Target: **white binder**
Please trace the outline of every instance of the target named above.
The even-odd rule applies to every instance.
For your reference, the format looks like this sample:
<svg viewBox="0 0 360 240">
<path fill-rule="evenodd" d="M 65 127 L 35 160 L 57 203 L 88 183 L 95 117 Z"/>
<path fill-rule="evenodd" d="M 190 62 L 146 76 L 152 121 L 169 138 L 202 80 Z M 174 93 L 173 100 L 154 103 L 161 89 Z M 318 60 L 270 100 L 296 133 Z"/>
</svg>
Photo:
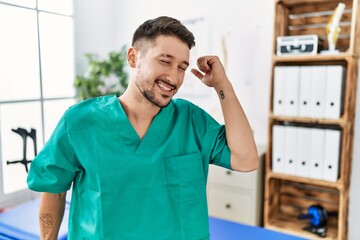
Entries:
<svg viewBox="0 0 360 240">
<path fill-rule="evenodd" d="M 299 99 L 299 87 L 300 67 L 298 66 L 287 66 L 286 69 L 286 82 L 285 87 L 286 85 L 285 94 L 285 111 L 284 115 L 287 116 L 298 116 L 299 104 L 298 105 Z"/>
<path fill-rule="evenodd" d="M 312 74 L 312 81 L 311 102 L 311 117 L 318 118 L 324 118 L 325 108 L 325 104 L 326 78 L 326 70 L 327 70 L 326 66 L 315 66 L 311 69 L 313 69 Z"/>
<path fill-rule="evenodd" d="M 299 127 L 297 135 L 297 161 L 298 159 L 296 175 L 302 177 L 310 177 L 311 152 L 311 128 Z"/>
<path fill-rule="evenodd" d="M 310 172 L 310 177 L 312 178 L 319 179 L 323 179 L 324 149 L 325 131 L 322 129 L 316 128 L 312 128 L 311 131 L 311 143 Z"/>
<path fill-rule="evenodd" d="M 272 171 L 276 173 L 284 173 L 284 161 L 285 145 L 284 147 L 285 141 L 285 127 L 280 125 L 273 125 L 273 129 L 272 142 L 273 142 L 272 147 Z"/>
<path fill-rule="evenodd" d="M 326 87 L 325 110 L 325 118 L 331 119 L 335 119 L 340 118 L 341 113 L 342 101 L 343 83 L 344 73 L 344 69 L 342 66 L 338 65 L 336 66 L 327 66 L 327 74 Z"/>
<path fill-rule="evenodd" d="M 336 182 L 338 178 L 339 174 L 339 166 L 340 152 L 341 138 L 341 134 L 340 130 L 336 130 L 328 129 L 326 130 L 325 131 L 325 147 L 324 156 L 323 176 L 323 180 L 331 181 L 332 182 Z"/>
<path fill-rule="evenodd" d="M 298 128 L 293 126 L 287 126 L 285 129 L 285 145 L 284 143 L 285 151 L 284 172 L 286 174 L 292 175 L 296 175 L 297 165 L 297 134 Z"/>
<path fill-rule="evenodd" d="M 312 81 L 312 71 L 313 66 L 303 66 L 301 67 L 300 68 L 300 80 L 299 105 L 299 116 L 302 117 L 311 117 L 311 106 L 310 108 L 311 101 Z"/>
<path fill-rule="evenodd" d="M 285 103 L 286 75 L 286 67 L 284 66 L 276 66 L 274 69 L 274 84 L 273 105 L 273 113 L 276 115 L 284 115 L 285 111 Z"/>
</svg>

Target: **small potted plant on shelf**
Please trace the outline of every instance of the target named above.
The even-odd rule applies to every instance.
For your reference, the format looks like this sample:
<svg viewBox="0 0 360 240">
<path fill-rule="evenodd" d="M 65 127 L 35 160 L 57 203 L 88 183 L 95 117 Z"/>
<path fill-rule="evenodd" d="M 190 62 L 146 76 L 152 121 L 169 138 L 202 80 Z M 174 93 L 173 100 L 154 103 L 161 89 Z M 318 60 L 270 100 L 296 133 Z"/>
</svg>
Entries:
<svg viewBox="0 0 360 240">
<path fill-rule="evenodd" d="M 126 46 L 123 46 L 120 51 L 115 51 L 109 52 L 107 59 L 100 59 L 96 54 L 88 53 L 84 55 L 87 61 L 87 68 L 83 76 L 77 76 L 74 81 L 74 86 L 77 91 L 77 100 L 80 101 L 91 98 L 103 95 L 115 94 L 118 96 L 122 94 L 125 90 L 128 84 L 128 73 L 126 70 L 127 65 L 126 60 Z"/>
</svg>

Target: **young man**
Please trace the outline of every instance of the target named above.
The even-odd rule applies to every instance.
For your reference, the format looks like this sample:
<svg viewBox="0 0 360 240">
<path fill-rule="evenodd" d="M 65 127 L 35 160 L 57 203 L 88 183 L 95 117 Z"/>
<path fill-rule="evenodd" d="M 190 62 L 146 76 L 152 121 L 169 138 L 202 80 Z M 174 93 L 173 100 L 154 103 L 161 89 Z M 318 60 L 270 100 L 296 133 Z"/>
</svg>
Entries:
<svg viewBox="0 0 360 240">
<path fill-rule="evenodd" d="M 127 60 L 131 70 L 129 86 L 123 96 L 105 96 L 84 101 L 72 107 L 65 113 L 51 137 L 31 165 L 28 181 L 29 188 L 41 192 L 40 223 L 42 239 L 55 239 L 63 216 L 66 191 L 73 185 L 69 222 L 69 239 L 175 240 L 179 239 L 188 240 L 209 239 L 208 218 L 206 195 L 206 182 L 209 163 L 238 171 L 252 171 L 258 167 L 258 158 L 255 144 L 249 124 L 239 102 L 217 56 L 205 56 L 198 59 L 198 70 L 192 69 L 193 73 L 206 85 L 213 88 L 218 94 L 225 120 L 225 126 L 220 125 L 201 109 L 185 100 L 171 100 L 184 81 L 184 76 L 189 64 L 189 51 L 195 44 L 193 35 L 178 20 L 168 17 L 160 17 L 145 22 L 135 31 L 132 44 L 127 53 Z"/>
</svg>

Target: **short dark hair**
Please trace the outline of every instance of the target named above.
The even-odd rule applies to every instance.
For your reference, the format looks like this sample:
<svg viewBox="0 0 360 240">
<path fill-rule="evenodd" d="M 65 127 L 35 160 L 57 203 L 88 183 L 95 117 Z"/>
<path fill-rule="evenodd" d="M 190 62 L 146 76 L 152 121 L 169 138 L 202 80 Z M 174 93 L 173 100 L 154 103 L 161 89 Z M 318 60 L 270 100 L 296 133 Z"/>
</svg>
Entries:
<svg viewBox="0 0 360 240">
<path fill-rule="evenodd" d="M 139 41 L 144 40 L 148 40 L 152 41 L 153 40 L 160 35 L 173 36 L 178 37 L 182 41 L 188 45 L 189 49 L 195 46 L 195 40 L 193 35 L 179 20 L 169 17 L 165 16 L 161 16 L 154 19 L 147 20 L 137 28 L 133 36 L 132 42 L 132 46 L 136 46 Z"/>
</svg>

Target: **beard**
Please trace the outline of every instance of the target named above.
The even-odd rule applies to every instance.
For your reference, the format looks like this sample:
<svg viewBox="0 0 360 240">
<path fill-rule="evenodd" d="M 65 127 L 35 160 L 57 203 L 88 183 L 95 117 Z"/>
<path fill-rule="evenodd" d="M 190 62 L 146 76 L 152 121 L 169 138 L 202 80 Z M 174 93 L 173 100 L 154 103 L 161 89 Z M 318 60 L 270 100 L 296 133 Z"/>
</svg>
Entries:
<svg viewBox="0 0 360 240">
<path fill-rule="evenodd" d="M 171 98 L 171 97 L 166 96 L 162 96 L 163 100 L 168 99 L 165 103 L 165 101 L 161 101 L 155 98 L 154 92 L 147 90 L 145 90 L 141 92 L 144 97 L 150 102 L 156 106 L 160 108 L 164 108 L 168 106 L 170 102 Z"/>
<path fill-rule="evenodd" d="M 160 108 L 164 108 L 168 106 L 172 98 L 172 96 L 167 96 L 160 93 L 157 94 L 157 90 L 155 88 L 157 87 L 156 80 L 152 80 L 145 77 L 139 69 L 137 75 L 138 75 L 135 81 L 135 84 L 138 89 L 140 93 L 146 100 L 150 102 L 154 105 Z M 167 81 L 163 80 L 161 80 L 165 82 Z M 173 87 L 176 89 L 176 86 Z"/>
</svg>

